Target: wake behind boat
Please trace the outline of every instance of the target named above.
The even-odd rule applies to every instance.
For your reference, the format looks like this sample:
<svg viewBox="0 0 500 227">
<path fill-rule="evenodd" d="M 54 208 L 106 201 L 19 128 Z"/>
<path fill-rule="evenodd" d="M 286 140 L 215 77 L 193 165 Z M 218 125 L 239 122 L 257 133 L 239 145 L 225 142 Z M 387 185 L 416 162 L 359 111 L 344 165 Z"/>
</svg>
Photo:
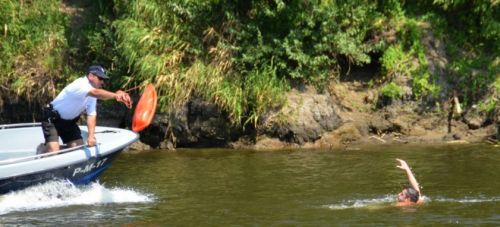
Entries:
<svg viewBox="0 0 500 227">
<path fill-rule="evenodd" d="M 95 135 L 98 145 L 93 147 L 79 146 L 72 148 L 60 150 L 57 154 L 48 153 L 37 155 L 35 150 L 39 144 L 44 142 L 43 134 L 40 123 L 26 123 L 20 124 L 0 125 L 0 194 L 25 188 L 40 183 L 56 179 L 66 179 L 77 185 L 82 184 L 86 184 L 94 180 L 108 168 L 116 155 L 129 145 L 138 140 L 138 134 L 129 130 L 109 127 L 96 126 Z M 87 135 L 87 127 L 79 126 L 82 133 L 83 140 L 86 141 Z"/>
</svg>

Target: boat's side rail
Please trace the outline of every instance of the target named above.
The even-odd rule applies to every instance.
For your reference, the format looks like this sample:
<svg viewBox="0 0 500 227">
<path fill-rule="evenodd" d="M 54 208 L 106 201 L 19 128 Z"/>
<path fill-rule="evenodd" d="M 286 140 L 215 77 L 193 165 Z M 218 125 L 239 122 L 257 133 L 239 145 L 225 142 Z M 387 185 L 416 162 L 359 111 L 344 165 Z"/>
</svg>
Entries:
<svg viewBox="0 0 500 227">
<path fill-rule="evenodd" d="M 29 127 L 36 127 L 41 125 L 41 123 L 40 122 L 37 122 L 33 123 L 26 123 L 12 124 L 8 124 L 0 125 L 0 129 L 16 128 Z"/>
<path fill-rule="evenodd" d="M 14 158 L 1 161 L 0 160 L 0 165 L 4 165 L 18 163 L 32 160 L 45 157 L 54 155 L 58 155 L 62 154 L 81 149 L 81 148 L 85 148 L 88 146 L 84 145 L 80 145 L 78 146 L 72 147 L 60 150 L 56 152 L 48 152 L 46 153 L 29 156 L 18 158 Z"/>
</svg>

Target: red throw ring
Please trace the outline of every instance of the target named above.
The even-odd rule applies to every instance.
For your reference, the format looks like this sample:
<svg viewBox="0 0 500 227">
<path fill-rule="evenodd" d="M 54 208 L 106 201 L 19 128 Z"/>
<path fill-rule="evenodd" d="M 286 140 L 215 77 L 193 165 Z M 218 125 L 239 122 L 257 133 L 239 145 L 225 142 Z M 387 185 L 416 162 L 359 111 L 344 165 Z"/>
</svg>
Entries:
<svg viewBox="0 0 500 227">
<path fill-rule="evenodd" d="M 133 115 L 132 124 L 132 129 L 134 132 L 138 132 L 144 129 L 150 124 L 155 113 L 157 102 L 157 94 L 155 89 L 153 85 L 149 83 L 146 87 L 141 97 L 140 98 Z"/>
</svg>

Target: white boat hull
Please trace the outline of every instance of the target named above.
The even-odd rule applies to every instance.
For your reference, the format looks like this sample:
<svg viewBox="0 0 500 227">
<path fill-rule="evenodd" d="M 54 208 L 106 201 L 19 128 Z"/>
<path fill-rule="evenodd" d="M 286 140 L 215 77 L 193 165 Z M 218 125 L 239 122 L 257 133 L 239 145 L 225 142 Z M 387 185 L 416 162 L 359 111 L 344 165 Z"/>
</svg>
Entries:
<svg viewBox="0 0 500 227">
<path fill-rule="evenodd" d="M 36 155 L 36 147 L 44 141 L 42 131 L 39 124 L 21 124 L 17 125 L 0 125 L 0 194 L 16 190 L 47 181 L 57 179 L 65 179 L 69 180 L 75 184 L 86 184 L 94 180 L 108 168 L 117 154 L 132 143 L 138 140 L 138 134 L 129 130 L 116 128 L 97 126 L 95 135 L 98 145 L 93 147 L 82 146 L 72 149 L 64 150 L 54 155 L 50 154 Z M 86 142 L 87 132 L 85 126 L 80 126 L 84 140 Z"/>
</svg>

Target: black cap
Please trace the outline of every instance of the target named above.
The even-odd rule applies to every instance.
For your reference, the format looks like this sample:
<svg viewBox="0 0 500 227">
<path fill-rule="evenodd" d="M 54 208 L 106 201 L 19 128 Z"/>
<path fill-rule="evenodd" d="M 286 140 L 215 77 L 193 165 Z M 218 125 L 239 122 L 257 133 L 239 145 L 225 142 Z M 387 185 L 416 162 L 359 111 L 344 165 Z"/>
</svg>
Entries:
<svg viewBox="0 0 500 227">
<path fill-rule="evenodd" d="M 109 78 L 106 74 L 105 70 L 102 66 L 98 65 L 93 65 L 88 68 L 88 73 L 91 73 L 103 79 L 109 79 Z"/>
</svg>

